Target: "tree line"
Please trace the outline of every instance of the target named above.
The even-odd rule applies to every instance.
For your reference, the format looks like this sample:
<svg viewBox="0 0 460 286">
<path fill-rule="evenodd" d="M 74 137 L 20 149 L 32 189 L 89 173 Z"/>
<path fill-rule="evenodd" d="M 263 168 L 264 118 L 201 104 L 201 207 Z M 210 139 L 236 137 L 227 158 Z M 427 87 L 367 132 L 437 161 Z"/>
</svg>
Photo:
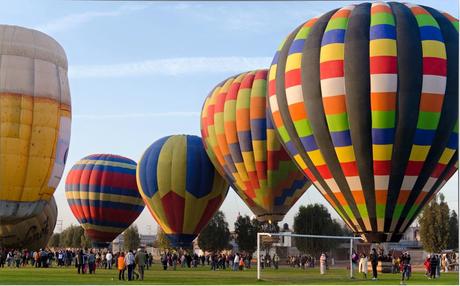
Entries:
<svg viewBox="0 0 460 286">
<path fill-rule="evenodd" d="M 60 233 L 54 233 L 51 237 L 48 243 L 49 248 L 50 247 L 81 248 L 90 248 L 93 242 L 85 233 L 83 227 L 74 225 L 70 225 Z M 127 251 L 136 249 L 141 245 L 140 237 L 138 229 L 136 225 L 133 225 L 124 231 L 123 236 L 123 243 L 122 248 Z"/>
<path fill-rule="evenodd" d="M 257 232 L 267 232 L 267 226 L 273 232 L 280 232 L 277 224 L 268 225 L 246 215 L 239 215 L 234 224 L 234 237 L 230 232 L 228 223 L 223 212 L 218 211 L 198 236 L 198 245 L 202 250 L 210 252 L 219 252 L 225 250 L 230 250 L 234 247 L 230 243 L 233 238 L 240 251 L 250 254 L 256 252 Z M 458 217 L 456 211 L 450 211 L 443 195 L 439 195 L 424 208 L 418 220 L 420 224 L 420 237 L 423 248 L 429 252 L 438 253 L 446 249 L 458 249 Z M 319 204 L 310 204 L 300 207 L 294 218 L 293 232 L 299 234 L 308 234 L 342 236 L 353 236 L 352 231 L 346 226 L 333 219 L 327 208 Z M 92 240 L 85 235 L 84 229 L 80 226 L 71 225 L 60 233 L 54 233 L 50 240 L 49 247 L 67 247 L 80 248 L 91 247 Z M 331 250 L 337 247 L 340 241 L 332 239 L 315 239 L 293 238 L 293 244 L 302 252 L 317 256 L 323 251 Z M 133 225 L 124 231 L 123 250 L 136 249 L 140 246 L 140 236 L 137 226 Z M 170 249 L 171 247 L 167 238 L 162 230 L 158 226 L 156 240 L 148 245 L 162 249 Z M 262 248 L 269 248 L 276 240 L 262 240 Z"/>
<path fill-rule="evenodd" d="M 335 235 L 335 236 L 352 235 L 351 231 L 332 218 L 330 213 L 324 206 L 317 204 L 312 204 L 305 206 L 301 206 L 294 219 L 293 233 L 304 234 Z M 280 232 L 278 224 L 262 223 L 252 217 L 239 215 L 234 224 L 234 240 L 238 247 L 239 251 L 251 254 L 256 251 L 257 243 L 257 232 Z M 202 250 L 210 252 L 216 252 L 233 249 L 230 244 L 231 236 L 225 216 L 220 210 L 211 220 L 207 227 L 205 227 L 198 237 L 198 245 Z M 313 239 L 294 239 L 293 243 L 301 252 L 317 255 L 322 250 L 326 249 L 330 250 L 338 246 L 339 241 L 335 240 Z M 262 239 L 262 248 L 266 249 L 270 248 L 272 244 L 278 241 L 277 237 L 272 239 Z"/>
</svg>

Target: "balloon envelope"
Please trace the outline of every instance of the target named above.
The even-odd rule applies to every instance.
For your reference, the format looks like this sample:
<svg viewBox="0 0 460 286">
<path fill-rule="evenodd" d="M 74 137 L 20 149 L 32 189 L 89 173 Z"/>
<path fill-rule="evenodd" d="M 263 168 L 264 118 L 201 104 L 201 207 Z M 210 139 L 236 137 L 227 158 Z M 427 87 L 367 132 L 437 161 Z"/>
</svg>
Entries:
<svg viewBox="0 0 460 286">
<path fill-rule="evenodd" d="M 144 208 L 144 204 L 138 190 L 136 182 L 136 163 L 132 160 L 121 156 L 108 154 L 94 154 L 86 157 L 77 162 L 72 168 L 66 178 L 66 196 L 70 207 L 74 215 L 85 230 L 86 234 L 91 238 L 93 242 L 100 243 L 110 242 L 132 224 L 140 214 Z"/>
<path fill-rule="evenodd" d="M 398 241 L 423 207 L 456 170 L 458 138 L 458 20 L 428 7 L 391 2 L 353 5 L 331 11 L 308 21 L 291 33 L 278 49 L 269 72 L 269 103 L 276 128 L 288 152 L 344 220 L 356 232 L 371 242 Z"/>
<path fill-rule="evenodd" d="M 0 149 L 0 221 L 11 223 L 40 213 L 51 198 L 62 176 L 69 146 L 71 121 L 71 107 L 70 94 L 67 76 L 67 60 L 63 48 L 53 39 L 47 35 L 37 31 L 16 26 L 0 25 Z"/>
<path fill-rule="evenodd" d="M 214 165 L 224 176 L 260 221 L 281 221 L 285 215 L 311 184 L 307 178 L 297 168 L 282 146 L 276 136 L 270 116 L 267 112 L 266 95 L 267 69 L 245 73 L 232 77 L 215 87 L 205 101 L 201 115 L 201 129 L 204 143 L 206 150 Z"/>
<path fill-rule="evenodd" d="M 153 143 L 144 153 L 137 167 L 137 182 L 142 196 L 151 213 L 163 230 L 174 247 L 190 247 L 192 242 L 220 207 L 226 196 L 229 186 L 214 168 L 205 151 L 200 137 L 188 135 L 175 135 L 162 138 Z"/>
<path fill-rule="evenodd" d="M 17 223 L 7 224 L 0 224 L 0 246 L 3 248 L 36 250 L 46 247 L 49 240 L 53 233 L 57 220 L 58 211 L 54 197 L 49 201 L 45 206 L 42 212 L 32 217 Z"/>
</svg>

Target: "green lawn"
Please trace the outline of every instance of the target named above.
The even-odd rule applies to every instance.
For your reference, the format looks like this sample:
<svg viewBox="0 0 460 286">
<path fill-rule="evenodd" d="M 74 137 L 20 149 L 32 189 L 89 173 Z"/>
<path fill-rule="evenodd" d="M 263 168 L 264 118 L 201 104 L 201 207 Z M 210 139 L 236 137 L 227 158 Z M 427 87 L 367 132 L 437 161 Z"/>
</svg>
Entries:
<svg viewBox="0 0 460 286">
<path fill-rule="evenodd" d="M 399 284 L 400 275 L 396 274 L 379 274 L 379 281 L 375 281 L 360 279 L 348 279 L 348 272 L 344 269 L 335 269 L 331 270 L 325 275 L 320 275 L 318 268 L 305 271 L 289 268 L 282 268 L 278 270 L 271 269 L 262 271 L 262 281 L 257 281 L 255 269 L 237 272 L 233 272 L 229 270 L 223 271 L 210 271 L 208 267 L 200 267 L 196 269 L 183 269 L 163 271 L 159 265 L 154 265 L 154 269 L 146 270 L 146 276 L 144 281 L 119 281 L 116 270 L 97 270 L 97 274 L 93 275 L 78 275 L 75 268 L 58 268 L 38 269 L 29 267 L 16 269 L 14 268 L 0 268 L 0 284 L 247 284 L 368 284 Z M 452 273 L 442 274 L 440 279 L 434 280 L 429 280 L 421 273 L 413 273 L 413 275 L 407 284 L 412 285 L 428 284 L 435 285 L 443 284 L 458 285 L 458 273 Z"/>
</svg>

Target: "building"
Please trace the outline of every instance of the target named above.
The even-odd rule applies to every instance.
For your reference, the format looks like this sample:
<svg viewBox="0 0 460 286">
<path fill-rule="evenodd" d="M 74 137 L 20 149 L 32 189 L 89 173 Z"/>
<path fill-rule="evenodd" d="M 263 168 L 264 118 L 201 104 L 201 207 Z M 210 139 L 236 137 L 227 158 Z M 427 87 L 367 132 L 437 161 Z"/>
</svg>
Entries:
<svg viewBox="0 0 460 286">
<path fill-rule="evenodd" d="M 156 235 L 146 235 L 140 234 L 140 243 L 141 247 L 148 247 L 152 246 L 156 238 Z M 112 250 L 113 252 L 117 252 L 123 249 L 123 245 L 124 241 L 123 237 L 123 233 L 118 236 L 112 241 Z"/>
</svg>

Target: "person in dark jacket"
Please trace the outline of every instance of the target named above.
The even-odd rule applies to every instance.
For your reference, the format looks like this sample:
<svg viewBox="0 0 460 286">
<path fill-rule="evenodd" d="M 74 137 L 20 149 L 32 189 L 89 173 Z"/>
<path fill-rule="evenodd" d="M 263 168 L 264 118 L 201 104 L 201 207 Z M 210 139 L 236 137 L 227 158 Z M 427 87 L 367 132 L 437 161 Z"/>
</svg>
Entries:
<svg viewBox="0 0 460 286">
<path fill-rule="evenodd" d="M 409 253 L 407 252 L 406 252 L 402 254 L 400 262 L 402 266 L 402 271 L 401 282 L 404 283 L 404 281 L 409 279 L 410 275 L 410 264 L 411 258 Z"/>
<path fill-rule="evenodd" d="M 377 270 L 378 260 L 378 256 L 377 252 L 375 248 L 373 248 L 370 257 L 372 268 L 373 275 L 372 280 L 376 280 L 377 278 Z"/>
<path fill-rule="evenodd" d="M 430 279 L 435 279 L 436 277 L 436 270 L 438 263 L 437 255 L 432 254 L 430 260 Z"/>
<path fill-rule="evenodd" d="M 83 269 L 84 258 L 83 249 L 82 251 L 81 248 L 76 257 L 76 261 L 77 273 L 80 274 L 84 274 Z"/>
</svg>

